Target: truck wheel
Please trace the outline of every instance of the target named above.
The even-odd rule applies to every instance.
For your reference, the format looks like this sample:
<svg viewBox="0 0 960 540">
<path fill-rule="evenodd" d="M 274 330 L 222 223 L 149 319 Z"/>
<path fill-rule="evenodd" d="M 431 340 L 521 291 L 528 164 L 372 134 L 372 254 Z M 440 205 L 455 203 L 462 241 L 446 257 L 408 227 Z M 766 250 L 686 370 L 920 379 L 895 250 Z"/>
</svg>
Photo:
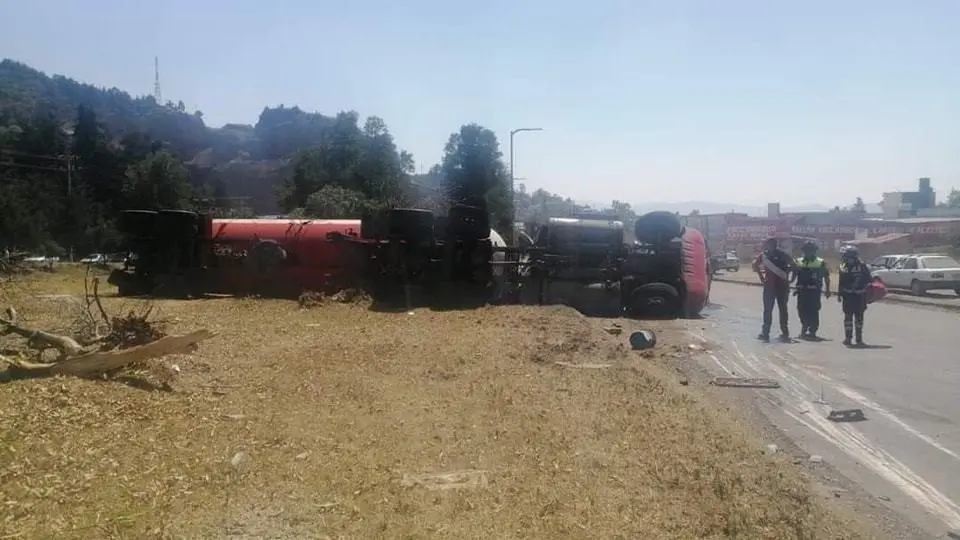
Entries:
<svg viewBox="0 0 960 540">
<path fill-rule="evenodd" d="M 642 242 L 653 244 L 657 244 L 673 238 L 682 237 L 686 228 L 674 213 L 666 211 L 652 211 L 637 218 L 634 224 L 634 230 L 636 239 Z"/>
<path fill-rule="evenodd" d="M 649 283 L 636 288 L 631 294 L 628 309 L 631 315 L 640 317 L 663 318 L 670 318 L 679 316 L 682 310 L 680 294 L 675 287 L 665 283 Z"/>
<path fill-rule="evenodd" d="M 955 295 L 956 293 L 959 297 L 960 295 L 960 287 L 954 289 Z"/>
<path fill-rule="evenodd" d="M 910 285 L 910 289 L 913 295 L 920 296 L 924 295 L 925 291 L 921 283 L 917 280 L 913 280 Z"/>
</svg>

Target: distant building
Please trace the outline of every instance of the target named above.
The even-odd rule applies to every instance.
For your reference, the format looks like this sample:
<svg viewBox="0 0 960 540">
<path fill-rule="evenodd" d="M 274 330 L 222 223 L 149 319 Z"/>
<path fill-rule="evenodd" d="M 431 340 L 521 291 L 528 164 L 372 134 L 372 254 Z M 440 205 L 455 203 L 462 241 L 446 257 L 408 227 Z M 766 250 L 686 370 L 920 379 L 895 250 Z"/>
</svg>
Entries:
<svg viewBox="0 0 960 540">
<path fill-rule="evenodd" d="M 931 178 L 919 178 L 917 191 L 884 193 L 881 205 L 884 218 L 891 219 L 916 216 L 927 210 L 936 207 L 936 195 L 931 186 Z"/>
</svg>

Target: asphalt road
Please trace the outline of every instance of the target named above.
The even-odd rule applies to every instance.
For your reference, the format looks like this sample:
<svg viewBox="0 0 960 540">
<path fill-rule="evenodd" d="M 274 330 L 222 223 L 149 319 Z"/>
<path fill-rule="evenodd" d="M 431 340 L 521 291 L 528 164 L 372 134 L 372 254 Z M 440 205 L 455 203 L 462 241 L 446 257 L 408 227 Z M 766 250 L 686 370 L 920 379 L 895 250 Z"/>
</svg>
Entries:
<svg viewBox="0 0 960 540">
<path fill-rule="evenodd" d="M 872 348 L 850 349 L 843 347 L 842 314 L 836 299 L 824 300 L 820 332 L 827 342 L 761 343 L 755 339 L 760 329 L 761 293 L 760 288 L 715 281 L 704 320 L 688 322 L 689 332 L 715 346 L 700 358 L 706 368 L 718 375 L 776 378 L 782 388 L 774 390 L 729 389 L 733 391 L 757 392 L 768 418 L 809 453 L 821 456 L 852 480 L 938 538 L 949 531 L 960 532 L 960 313 L 922 306 L 887 303 L 871 305 L 866 314 L 865 339 Z M 831 410 L 863 409 L 866 421 L 834 423 L 826 418 Z M 790 299 L 791 332 L 799 333 L 794 297 Z M 778 326 L 775 312 L 772 336 L 776 336 Z"/>
</svg>

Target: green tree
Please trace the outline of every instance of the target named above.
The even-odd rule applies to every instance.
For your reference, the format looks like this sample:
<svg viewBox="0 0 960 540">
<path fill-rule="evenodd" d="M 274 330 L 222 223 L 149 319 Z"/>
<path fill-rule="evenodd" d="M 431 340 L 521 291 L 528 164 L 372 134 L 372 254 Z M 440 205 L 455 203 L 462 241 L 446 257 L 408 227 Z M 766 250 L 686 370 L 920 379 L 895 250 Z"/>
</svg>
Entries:
<svg viewBox="0 0 960 540">
<path fill-rule="evenodd" d="M 343 219 L 360 218 L 366 213 L 383 205 L 357 191 L 334 185 L 327 185 L 310 195 L 303 210 L 299 214 L 309 217 L 320 217 L 330 219 Z"/>
<path fill-rule="evenodd" d="M 570 198 L 566 198 L 539 188 L 531 193 L 526 192 L 526 185 L 518 184 L 515 196 L 518 220 L 525 222 L 544 223 L 549 217 L 570 217 L 576 214 L 586 213 L 591 210 L 589 206 L 578 204 Z"/>
<path fill-rule="evenodd" d="M 449 200 L 453 204 L 462 203 L 485 207 L 491 216 L 491 221 L 500 232 L 508 233 L 512 222 L 512 198 L 508 184 L 508 176 L 496 135 L 492 131 L 477 124 L 467 124 L 450 136 L 444 150 L 444 154 L 440 167 Z"/>
<path fill-rule="evenodd" d="M 412 156 L 398 150 L 383 120 L 378 117 L 369 117 L 361 130 L 358 125 L 358 115 L 353 112 L 345 112 L 337 115 L 326 131 L 320 143 L 298 152 L 280 194 L 281 207 L 286 211 L 306 207 L 311 195 L 328 186 L 334 186 L 360 194 L 364 198 L 379 201 L 391 206 L 398 206 L 407 202 L 409 178 L 408 173 L 412 168 Z"/>
<path fill-rule="evenodd" d="M 637 216 L 630 204 L 619 200 L 615 200 L 611 202 L 610 212 L 619 220 L 627 224 L 629 224 L 636 220 Z"/>
<path fill-rule="evenodd" d="M 851 208 L 852 212 L 866 213 L 866 209 L 864 201 L 861 197 L 857 197 L 854 204 Z"/>
<path fill-rule="evenodd" d="M 91 215 L 99 219 L 104 215 L 120 210 L 118 206 L 122 201 L 123 178 L 124 167 L 119 158 L 108 146 L 108 137 L 104 126 L 99 122 L 96 114 L 92 108 L 81 105 L 78 109 L 72 135 L 72 153 L 74 158 L 72 184 L 83 187 L 77 191 L 90 198 Z"/>
<path fill-rule="evenodd" d="M 33 249 L 49 240 L 49 226 L 47 214 L 41 211 L 35 200 L 30 198 L 29 191 L 26 187 L 34 177 L 29 176 L 19 178 L 2 174 L 0 178 L 0 252 L 4 249 Z"/>
<path fill-rule="evenodd" d="M 953 208 L 960 208 L 960 190 L 956 189 L 951 189 L 951 190 L 947 197 L 946 206 Z"/>
<path fill-rule="evenodd" d="M 182 163 L 168 151 L 162 150 L 151 154 L 139 162 L 129 167 L 126 172 L 127 181 L 124 187 L 124 199 L 128 208 L 162 208 L 183 209 L 191 206 L 190 195 L 189 173 Z"/>
</svg>

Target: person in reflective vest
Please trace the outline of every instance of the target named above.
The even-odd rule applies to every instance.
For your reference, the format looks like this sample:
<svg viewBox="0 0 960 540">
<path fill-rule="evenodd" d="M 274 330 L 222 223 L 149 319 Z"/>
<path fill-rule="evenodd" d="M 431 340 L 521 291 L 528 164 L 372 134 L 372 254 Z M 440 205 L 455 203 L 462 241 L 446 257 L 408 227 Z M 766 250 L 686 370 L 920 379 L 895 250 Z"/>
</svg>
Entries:
<svg viewBox="0 0 960 540">
<path fill-rule="evenodd" d="M 801 339 L 816 340 L 820 324 L 821 294 L 830 297 L 830 281 L 828 268 L 824 260 L 817 255 L 818 247 L 814 241 L 806 241 L 802 247 L 803 257 L 796 262 L 795 277 L 798 315 L 801 323 Z"/>
<path fill-rule="evenodd" d="M 837 292 L 838 300 L 842 305 L 844 317 L 844 332 L 845 338 L 843 342 L 844 346 L 851 346 L 855 337 L 856 346 L 864 346 L 863 334 L 865 309 L 867 309 L 868 299 L 867 293 L 872 281 L 871 269 L 859 258 L 859 253 L 856 248 L 850 247 L 843 252 L 839 272 Z"/>
<path fill-rule="evenodd" d="M 763 317 L 762 330 L 757 339 L 769 341 L 769 334 L 772 324 L 772 313 L 775 303 L 778 308 L 781 333 L 780 340 L 786 342 L 790 341 L 788 318 L 788 304 L 790 290 L 791 274 L 794 268 L 794 260 L 788 253 L 780 249 L 777 238 L 769 238 L 764 245 L 765 249 L 752 264 L 753 269 L 758 275 L 763 286 Z"/>
</svg>

